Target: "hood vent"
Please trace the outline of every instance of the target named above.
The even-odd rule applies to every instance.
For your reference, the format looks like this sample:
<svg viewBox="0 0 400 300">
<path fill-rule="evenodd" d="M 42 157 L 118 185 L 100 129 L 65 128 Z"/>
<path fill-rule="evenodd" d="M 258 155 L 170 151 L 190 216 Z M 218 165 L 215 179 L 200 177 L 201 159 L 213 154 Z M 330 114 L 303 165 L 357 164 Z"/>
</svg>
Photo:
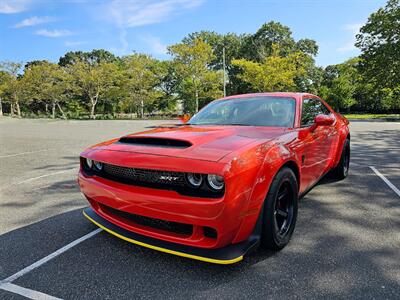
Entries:
<svg viewBox="0 0 400 300">
<path fill-rule="evenodd" d="M 140 137 L 123 137 L 118 141 L 121 143 L 142 146 L 158 147 L 173 148 L 187 148 L 193 145 L 189 141 L 170 139 L 162 138 Z"/>
</svg>

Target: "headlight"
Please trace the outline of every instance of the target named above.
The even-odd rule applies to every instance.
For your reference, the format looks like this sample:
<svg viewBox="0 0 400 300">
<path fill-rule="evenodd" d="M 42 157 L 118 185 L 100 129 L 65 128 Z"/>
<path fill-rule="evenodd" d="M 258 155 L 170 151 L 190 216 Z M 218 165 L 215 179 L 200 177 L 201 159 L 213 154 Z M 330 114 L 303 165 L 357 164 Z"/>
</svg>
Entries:
<svg viewBox="0 0 400 300">
<path fill-rule="evenodd" d="M 95 168 L 96 169 L 99 171 L 101 171 L 103 167 L 103 164 L 102 163 L 97 161 L 93 161 Z"/>
<path fill-rule="evenodd" d="M 218 175 L 211 174 L 207 176 L 207 181 L 209 185 L 213 190 L 220 191 L 224 188 L 224 181 L 223 177 Z"/>
<path fill-rule="evenodd" d="M 201 186 L 203 179 L 202 175 L 201 174 L 193 173 L 188 173 L 187 175 L 186 173 L 186 178 L 189 184 L 192 186 L 197 188 Z"/>
<path fill-rule="evenodd" d="M 93 165 L 93 161 L 91 159 L 87 158 L 86 157 L 86 162 L 87 166 L 91 169 Z"/>
</svg>

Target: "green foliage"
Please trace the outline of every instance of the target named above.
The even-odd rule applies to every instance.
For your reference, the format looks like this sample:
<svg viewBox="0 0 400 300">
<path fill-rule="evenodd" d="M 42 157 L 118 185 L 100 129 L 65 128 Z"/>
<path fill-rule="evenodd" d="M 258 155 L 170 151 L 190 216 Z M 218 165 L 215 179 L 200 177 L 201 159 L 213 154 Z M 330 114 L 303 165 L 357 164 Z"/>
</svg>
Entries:
<svg viewBox="0 0 400 300">
<path fill-rule="evenodd" d="M 361 77 L 358 70 L 359 58 L 353 58 L 341 64 L 327 67 L 323 84 L 320 88 L 320 94 L 335 110 L 344 110 L 348 111 L 351 107 L 357 103 L 355 96 L 357 90 L 361 84 Z"/>
<path fill-rule="evenodd" d="M 141 54 L 133 54 L 122 58 L 122 71 L 120 83 L 121 90 L 125 91 L 125 96 L 123 99 L 121 104 L 123 108 L 131 111 L 139 112 L 141 117 L 144 117 L 145 108 L 148 108 L 148 112 L 155 102 L 162 94 L 161 90 L 157 88 L 161 83 L 160 78 L 157 74 L 161 68 L 156 60 L 147 55 Z"/>
<path fill-rule="evenodd" d="M 106 96 L 110 89 L 114 87 L 118 69 L 115 63 L 100 62 L 100 63 L 93 65 L 86 62 L 79 61 L 68 67 L 68 72 L 73 78 L 73 84 L 72 89 L 85 100 L 90 111 L 90 118 L 95 119 L 96 115 L 96 106 L 100 100 L 106 101 L 107 100 Z"/>
<path fill-rule="evenodd" d="M 23 99 L 24 93 L 25 91 L 20 79 L 19 72 L 21 68 L 22 64 L 13 62 L 8 61 L 0 63 L 0 72 L 6 73 L 8 78 L 3 88 L 3 92 L 6 96 L 5 98 L 9 100 L 10 106 L 10 113 L 12 116 L 16 113 L 18 117 L 22 116 L 21 114 L 20 103 Z"/>
<path fill-rule="evenodd" d="M 325 99 L 336 109 L 341 111 L 388 112 L 395 113 L 400 111 L 400 0 L 388 0 L 385 7 L 372 14 L 357 36 L 356 46 L 362 51 L 360 56 L 341 63 L 323 68 L 316 66 L 314 59 L 318 52 L 316 41 L 306 38 L 295 40 L 289 27 L 274 21 L 263 24 L 255 33 L 245 34 L 228 33 L 222 34 L 211 31 L 201 31 L 188 34 L 181 42 L 168 48 L 171 59 L 162 61 L 145 54 L 134 53 L 120 58 L 105 50 L 99 49 L 88 52 L 76 51 L 68 52 L 60 58 L 57 64 L 42 60 L 28 61 L 22 71 L 22 63 L 0 62 L 0 113 L 20 116 L 45 116 L 71 118 L 107 118 L 156 117 L 162 114 L 175 114 L 185 112 L 195 112 L 212 100 L 223 95 L 223 76 L 227 79 L 226 90 L 228 95 L 253 92 L 290 91 L 315 93 Z M 223 51 L 225 55 L 226 69 L 223 75 Z"/>
<path fill-rule="evenodd" d="M 266 58 L 274 54 L 273 45 L 279 45 L 279 56 L 286 56 L 292 52 L 296 48 L 296 43 L 292 36 L 292 33 L 289 27 L 285 26 L 278 22 L 271 21 L 271 22 L 263 24 L 257 31 L 254 35 L 247 36 L 245 39 L 245 44 L 243 48 L 243 55 L 245 59 L 259 62 L 263 62 Z"/>
<path fill-rule="evenodd" d="M 84 63 L 91 66 L 97 65 L 101 63 L 113 63 L 117 61 L 117 57 L 110 52 L 102 49 L 95 49 L 90 52 L 74 51 L 67 52 L 64 56 L 59 59 L 59 65 L 64 67 L 69 65 L 73 65 L 79 62 Z"/>
<path fill-rule="evenodd" d="M 173 58 L 174 66 L 178 80 L 178 91 L 183 97 L 182 98 L 184 105 L 186 111 L 193 112 L 197 112 L 199 108 L 200 102 L 207 102 L 216 97 L 222 95 L 222 74 L 218 75 L 218 72 L 210 69 L 210 65 L 215 58 L 211 46 L 199 38 L 197 38 L 188 43 L 183 43 L 170 46 L 168 49 Z"/>
<path fill-rule="evenodd" d="M 356 45 L 362 52 L 361 56 L 362 60 L 361 67 L 364 76 L 381 88 L 396 88 L 400 86 L 400 32 L 399 28 L 400 20 L 400 0 L 389 0 L 386 6 L 371 15 L 365 25 L 360 30 L 360 34 L 357 35 L 357 40 Z"/>
<path fill-rule="evenodd" d="M 280 50 L 277 45 L 273 45 L 273 50 L 270 56 L 266 57 L 263 62 L 260 63 L 251 61 L 245 59 L 233 60 L 233 65 L 237 66 L 243 70 L 243 72 L 237 76 L 251 85 L 252 89 L 256 92 L 275 91 L 296 91 L 295 77 L 304 75 L 306 71 L 305 68 L 304 55 L 300 52 L 294 52 L 285 57 L 279 56 Z"/>
<path fill-rule="evenodd" d="M 71 90 L 72 76 L 67 71 L 56 64 L 45 61 L 41 61 L 33 64 L 27 64 L 24 74 L 21 80 L 25 90 L 25 97 L 31 101 L 42 102 L 51 105 L 51 117 L 55 119 L 56 113 L 57 107 L 64 119 L 66 117 L 60 105 L 60 103 L 67 101 Z"/>
</svg>

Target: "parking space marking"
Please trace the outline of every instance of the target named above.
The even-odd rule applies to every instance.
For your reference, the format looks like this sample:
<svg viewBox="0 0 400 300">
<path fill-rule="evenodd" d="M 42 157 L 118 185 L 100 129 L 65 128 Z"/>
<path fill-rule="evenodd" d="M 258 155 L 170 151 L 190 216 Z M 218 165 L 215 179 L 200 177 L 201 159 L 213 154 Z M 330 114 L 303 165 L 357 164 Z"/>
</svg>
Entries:
<svg viewBox="0 0 400 300">
<path fill-rule="evenodd" d="M 82 242 L 92 237 L 102 231 L 102 230 L 103 229 L 99 228 L 66 245 L 45 257 L 34 263 L 28 266 L 16 273 L 10 276 L 2 281 L 4 283 L 9 283 L 37 268 L 56 257 Z"/>
<path fill-rule="evenodd" d="M 70 168 L 72 169 L 64 170 L 52 173 L 39 176 L 31 178 L 15 183 L 11 183 L 10 185 L 6 186 L 0 188 L 0 191 L 13 186 L 22 184 L 39 179 L 51 176 L 56 175 L 73 171 L 77 171 L 77 168 Z"/>
<path fill-rule="evenodd" d="M 61 299 L 41 292 L 29 289 L 10 283 L 2 283 L 4 284 L 0 284 L 0 289 L 20 295 L 30 299 L 39 300 L 57 300 Z"/>
<path fill-rule="evenodd" d="M 382 174 L 375 168 L 375 167 L 371 166 L 370 167 L 376 175 L 382 179 L 400 198 L 400 190 L 394 185 Z"/>
<path fill-rule="evenodd" d="M 76 168 L 71 168 L 71 169 L 60 171 L 52 173 L 39 176 L 31 178 L 18 182 L 12 185 L 18 185 L 35 180 L 42 178 L 48 177 L 51 176 L 68 172 L 76 170 Z"/>
<path fill-rule="evenodd" d="M 14 154 L 4 155 L 0 156 L 0 158 L 6 158 L 18 156 L 32 154 L 48 151 L 53 150 L 54 149 L 44 149 L 42 150 L 33 151 L 18 153 Z"/>
</svg>

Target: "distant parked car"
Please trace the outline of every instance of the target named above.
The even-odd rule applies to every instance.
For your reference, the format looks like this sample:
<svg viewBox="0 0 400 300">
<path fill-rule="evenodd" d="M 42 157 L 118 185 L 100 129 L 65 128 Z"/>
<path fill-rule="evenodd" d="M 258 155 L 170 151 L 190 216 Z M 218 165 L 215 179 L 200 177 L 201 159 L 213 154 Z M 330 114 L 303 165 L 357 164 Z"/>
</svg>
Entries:
<svg viewBox="0 0 400 300">
<path fill-rule="evenodd" d="M 81 154 L 81 166 L 79 174 L 79 184 L 91 207 L 83 210 L 86 217 L 107 231 L 132 243 L 173 254 L 214 263 L 227 264 L 240 261 L 246 253 L 260 245 L 271 250 L 280 250 L 287 245 L 295 228 L 299 198 L 312 188 L 329 171 L 340 180 L 348 176 L 350 156 L 350 135 L 347 120 L 338 113 L 334 112 L 323 100 L 311 94 L 289 93 L 262 93 L 232 96 L 213 101 L 190 119 L 187 123 L 161 127 L 111 140 L 91 147 Z"/>
</svg>

